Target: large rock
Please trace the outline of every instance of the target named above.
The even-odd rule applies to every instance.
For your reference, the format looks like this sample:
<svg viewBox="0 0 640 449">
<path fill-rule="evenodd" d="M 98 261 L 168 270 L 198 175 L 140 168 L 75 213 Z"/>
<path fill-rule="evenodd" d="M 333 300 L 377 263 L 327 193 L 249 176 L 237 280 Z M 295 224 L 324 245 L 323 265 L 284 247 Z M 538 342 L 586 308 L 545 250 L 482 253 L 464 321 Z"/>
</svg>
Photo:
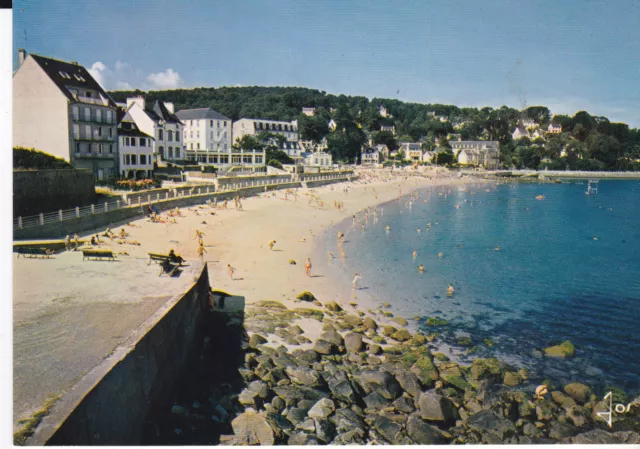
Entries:
<svg viewBox="0 0 640 449">
<path fill-rule="evenodd" d="M 360 353 L 363 349 L 363 340 L 361 335 L 354 333 L 348 333 L 344 338 L 344 345 L 348 353 Z"/>
<path fill-rule="evenodd" d="M 361 318 L 355 315 L 347 315 L 343 317 L 343 322 L 349 326 L 346 327 L 351 328 L 358 327 L 363 325 L 363 322 Z"/>
<path fill-rule="evenodd" d="M 342 311 L 342 307 L 337 303 L 334 301 L 328 302 L 325 306 L 326 309 L 332 312 L 338 312 Z"/>
<path fill-rule="evenodd" d="M 558 440 L 576 435 L 578 432 L 575 426 L 566 422 L 564 423 L 555 421 L 551 422 L 549 430 L 549 437 Z"/>
<path fill-rule="evenodd" d="M 575 354 L 575 346 L 568 340 L 558 345 L 546 348 L 544 350 L 545 356 L 563 358 L 568 357 L 573 357 Z"/>
<path fill-rule="evenodd" d="M 342 445 L 364 445 L 365 442 L 364 439 L 366 435 L 365 431 L 356 428 L 339 434 L 334 441 L 334 445 L 336 443 Z"/>
<path fill-rule="evenodd" d="M 576 382 L 566 385 L 564 388 L 565 392 L 572 398 L 580 404 L 584 404 L 589 401 L 590 397 L 592 393 L 589 387 L 580 383 Z"/>
<path fill-rule="evenodd" d="M 295 426 L 301 423 L 306 418 L 307 414 L 307 410 L 303 408 L 298 407 L 294 407 L 289 409 L 285 418 Z"/>
<path fill-rule="evenodd" d="M 395 317 L 390 320 L 394 322 L 397 324 L 402 327 L 406 327 L 408 325 L 408 321 L 405 318 L 401 317 Z"/>
<path fill-rule="evenodd" d="M 426 445 L 444 444 L 444 440 L 443 436 L 439 430 L 435 427 L 430 425 L 422 420 L 417 413 L 411 415 L 408 420 L 406 426 L 407 432 L 410 438 L 417 444 Z"/>
<path fill-rule="evenodd" d="M 385 398 L 379 393 L 374 391 L 368 395 L 363 398 L 367 409 L 374 410 L 381 410 L 389 406 L 391 402 L 390 400 Z"/>
<path fill-rule="evenodd" d="M 342 433 L 350 431 L 357 429 L 362 431 L 366 431 L 366 425 L 363 418 L 360 416 L 353 410 L 345 408 L 341 408 L 343 409 L 338 409 L 330 419 L 332 422 L 336 424 L 338 432 Z"/>
<path fill-rule="evenodd" d="M 348 379 L 331 378 L 328 382 L 329 388 L 334 397 L 340 401 L 345 402 L 351 404 L 356 402 L 356 395 L 351 384 Z"/>
<path fill-rule="evenodd" d="M 335 344 L 328 341 L 321 339 L 319 339 L 314 343 L 313 350 L 320 354 L 324 355 L 328 355 L 333 354 L 338 352 L 338 348 Z"/>
<path fill-rule="evenodd" d="M 422 392 L 420 382 L 418 378 L 414 373 L 407 371 L 403 371 L 396 373 L 395 377 L 398 382 L 404 391 L 405 391 L 415 398 L 419 397 Z"/>
<path fill-rule="evenodd" d="M 497 382 L 502 381 L 502 370 L 500 361 L 494 358 L 490 358 L 486 359 L 478 359 L 474 360 L 469 373 L 469 378 L 475 380 L 487 380 Z"/>
<path fill-rule="evenodd" d="M 376 331 L 375 330 L 379 327 L 378 326 L 375 320 L 369 316 L 366 316 L 363 320 L 363 324 L 365 328 Z"/>
<path fill-rule="evenodd" d="M 377 392 L 387 399 L 392 400 L 400 396 L 402 392 L 402 388 L 396 379 L 389 372 L 383 371 L 368 371 L 363 371 L 355 378 L 365 391 L 375 391 Z"/>
<path fill-rule="evenodd" d="M 491 442 L 496 439 L 501 442 L 515 434 L 515 427 L 513 423 L 507 419 L 501 417 L 491 410 L 483 410 L 470 416 L 467 421 L 467 426 L 473 430 L 479 433 L 483 436 L 483 441 Z M 495 437 L 494 439 L 486 438 L 490 433 Z"/>
<path fill-rule="evenodd" d="M 273 446 L 275 442 L 274 432 L 264 415 L 251 409 L 248 409 L 233 420 L 231 424 L 236 438 L 246 445 L 252 445 Z"/>
<path fill-rule="evenodd" d="M 262 336 L 262 335 L 255 333 L 254 334 L 250 336 L 249 342 L 249 346 L 253 348 L 257 348 L 258 345 L 263 344 L 267 342 L 267 339 Z"/>
<path fill-rule="evenodd" d="M 264 401 L 268 397 L 269 393 L 268 386 L 264 382 L 258 381 L 252 381 L 248 386 L 248 387 L 241 392 L 237 400 L 243 405 L 252 407 L 257 409 L 261 407 Z"/>
<path fill-rule="evenodd" d="M 400 412 L 409 414 L 415 411 L 415 401 L 407 397 L 403 396 L 395 400 L 392 405 L 396 410 Z"/>
<path fill-rule="evenodd" d="M 562 443 L 583 444 L 640 444 L 640 433 L 629 431 L 620 431 L 612 433 L 599 429 L 597 429 L 564 439 Z"/>
<path fill-rule="evenodd" d="M 319 356 L 317 352 L 312 350 L 305 350 L 297 349 L 292 352 L 292 356 L 300 363 L 301 361 L 306 363 L 311 364 L 319 360 Z"/>
<path fill-rule="evenodd" d="M 321 375 L 316 371 L 312 369 L 300 367 L 287 367 L 285 371 L 290 380 L 295 383 L 301 385 L 312 387 L 319 387 L 324 385 L 324 381 Z"/>
<path fill-rule="evenodd" d="M 407 341 L 411 339 L 411 335 L 409 331 L 405 329 L 401 329 L 391 334 L 391 338 L 397 341 L 402 342 Z"/>
<path fill-rule="evenodd" d="M 296 432 L 292 433 L 287 442 L 288 445 L 297 446 L 316 445 L 320 445 L 320 443 L 315 436 L 304 432 Z"/>
<path fill-rule="evenodd" d="M 552 391 L 551 394 L 552 400 L 557 404 L 563 407 L 564 408 L 568 408 L 577 405 L 576 401 L 570 397 L 566 396 L 566 395 L 559 391 Z"/>
<path fill-rule="evenodd" d="M 418 359 L 410 369 L 409 371 L 413 373 L 417 376 L 424 387 L 429 387 L 433 385 L 435 381 L 439 379 L 439 372 L 437 368 L 433 362 L 429 357 L 425 356 L 418 357 Z"/>
<path fill-rule="evenodd" d="M 315 403 L 308 413 L 308 416 L 314 419 L 325 419 L 329 417 L 335 410 L 335 405 L 333 401 L 327 398 L 324 398 Z"/>
<path fill-rule="evenodd" d="M 514 387 L 520 384 L 522 380 L 519 375 L 518 373 L 510 372 L 506 372 L 503 381 L 504 385 Z"/>
<path fill-rule="evenodd" d="M 454 423 L 457 415 L 455 407 L 451 400 L 438 394 L 433 391 L 428 391 L 421 394 L 418 401 L 420 413 L 420 415 L 423 419 L 431 421 L 438 421 L 448 423 Z"/>
<path fill-rule="evenodd" d="M 389 337 L 397 331 L 398 330 L 394 327 L 389 325 L 385 325 L 382 329 L 382 335 Z"/>
<path fill-rule="evenodd" d="M 335 427 L 330 421 L 325 418 L 318 419 L 314 419 L 317 438 L 323 443 L 328 444 L 333 440 L 336 434 Z"/>
<path fill-rule="evenodd" d="M 384 416 L 380 415 L 374 419 L 372 424 L 375 429 L 389 442 L 393 444 L 401 444 L 400 440 L 402 427 L 401 425 Z"/>
</svg>

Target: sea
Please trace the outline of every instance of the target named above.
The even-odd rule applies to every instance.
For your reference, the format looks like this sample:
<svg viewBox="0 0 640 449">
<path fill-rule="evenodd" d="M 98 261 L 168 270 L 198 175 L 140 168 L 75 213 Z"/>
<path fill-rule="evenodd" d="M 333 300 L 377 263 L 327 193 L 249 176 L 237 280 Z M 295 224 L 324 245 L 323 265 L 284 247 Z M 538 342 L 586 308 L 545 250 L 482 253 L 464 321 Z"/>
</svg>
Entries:
<svg viewBox="0 0 640 449">
<path fill-rule="evenodd" d="M 367 218 L 363 211 L 335 225 L 316 241 L 316 260 L 324 260 L 322 268 L 349 292 L 355 272 L 359 274 L 358 289 L 350 293 L 379 305 L 389 302 L 393 314 L 416 319 L 413 325 L 428 333 L 439 331 L 438 349 L 459 362 L 470 363 L 476 357 L 495 357 L 518 369 L 527 368 L 532 381 L 546 381 L 558 386 L 577 381 L 588 383 L 599 395 L 614 387 L 631 394 L 640 393 L 640 180 L 600 180 L 598 194 L 586 195 L 587 180 L 572 180 L 561 183 L 502 183 L 426 188 L 381 205 Z M 576 356 L 565 359 L 544 357 L 541 350 L 567 340 L 575 344 Z M 424 324 L 427 317 L 435 317 L 448 321 L 448 325 L 436 328 Z M 339 247 L 336 236 L 339 231 L 345 232 L 345 242 Z M 451 297 L 446 294 L 450 282 L 456 290 Z M 472 341 L 460 345 L 463 336 Z M 417 270 L 422 263 L 424 272 Z"/>
</svg>

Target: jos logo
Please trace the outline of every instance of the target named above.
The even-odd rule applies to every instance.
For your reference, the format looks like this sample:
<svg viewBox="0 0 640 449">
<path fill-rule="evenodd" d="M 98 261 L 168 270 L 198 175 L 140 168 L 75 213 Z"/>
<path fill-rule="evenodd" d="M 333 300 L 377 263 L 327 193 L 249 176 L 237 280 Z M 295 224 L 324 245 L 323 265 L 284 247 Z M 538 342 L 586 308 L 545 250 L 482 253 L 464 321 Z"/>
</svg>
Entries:
<svg viewBox="0 0 640 449">
<path fill-rule="evenodd" d="M 609 398 L 608 411 L 604 412 L 597 412 L 597 415 L 607 422 L 609 427 L 612 428 L 612 417 L 614 411 L 617 414 L 621 414 L 629 412 L 632 404 L 630 403 L 626 405 L 621 403 L 617 403 L 613 407 L 612 400 L 612 392 L 608 392 L 603 399 L 605 402 Z"/>
</svg>

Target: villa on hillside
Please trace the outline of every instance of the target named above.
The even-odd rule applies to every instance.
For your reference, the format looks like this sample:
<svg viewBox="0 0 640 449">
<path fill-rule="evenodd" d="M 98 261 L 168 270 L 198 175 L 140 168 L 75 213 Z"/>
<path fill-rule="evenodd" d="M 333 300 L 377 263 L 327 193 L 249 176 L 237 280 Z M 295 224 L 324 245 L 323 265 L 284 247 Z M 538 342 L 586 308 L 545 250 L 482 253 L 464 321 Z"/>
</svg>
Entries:
<svg viewBox="0 0 640 449">
<path fill-rule="evenodd" d="M 524 137 L 529 137 L 529 133 L 528 132 L 524 126 L 519 125 L 516 128 L 513 132 L 512 135 L 513 140 L 518 140 L 523 138 Z"/>
<path fill-rule="evenodd" d="M 405 160 L 416 162 L 422 162 L 423 151 L 421 147 L 421 144 L 417 143 L 412 143 L 406 142 L 401 144 L 399 150 L 403 152 Z"/>
<path fill-rule="evenodd" d="M 273 120 L 261 119 L 243 118 L 233 123 L 233 134 L 232 139 L 234 142 L 246 135 L 254 136 L 264 132 L 281 135 L 285 137 L 287 141 L 294 142 L 298 142 L 298 124 L 296 120 L 290 122 Z"/>
<path fill-rule="evenodd" d="M 328 122 L 328 127 L 331 131 L 335 131 L 337 128 L 337 124 L 333 118 Z"/>
<path fill-rule="evenodd" d="M 370 147 L 364 147 L 361 152 L 361 165 L 375 165 L 380 163 L 383 159 L 378 149 Z"/>
<path fill-rule="evenodd" d="M 497 169 L 500 161 L 500 145 L 498 141 L 459 141 L 450 143 L 453 152 L 457 157 L 459 164 L 472 165 L 482 167 L 486 169 Z"/>
<path fill-rule="evenodd" d="M 380 130 L 381 131 L 385 131 L 390 132 L 395 135 L 395 127 L 392 121 L 390 120 L 382 120 L 379 122 Z"/>
<path fill-rule="evenodd" d="M 303 107 L 302 109 L 302 113 L 307 116 L 314 116 L 315 114 L 315 107 Z"/>
<path fill-rule="evenodd" d="M 550 123 L 547 129 L 547 133 L 552 134 L 558 134 L 562 132 L 562 126 L 558 124 Z"/>
<path fill-rule="evenodd" d="M 387 118 L 389 114 L 388 115 L 388 111 L 383 105 L 379 105 L 379 115 L 382 117 Z"/>
<path fill-rule="evenodd" d="M 76 62 L 66 62 L 51 58 L 33 54 L 28 55 L 24 49 L 18 49 L 18 69 L 13 78 L 13 146 L 32 147 L 68 161 L 77 169 L 91 169 L 97 181 L 114 180 L 119 173 L 117 118 L 117 105 L 85 68 Z"/>
</svg>

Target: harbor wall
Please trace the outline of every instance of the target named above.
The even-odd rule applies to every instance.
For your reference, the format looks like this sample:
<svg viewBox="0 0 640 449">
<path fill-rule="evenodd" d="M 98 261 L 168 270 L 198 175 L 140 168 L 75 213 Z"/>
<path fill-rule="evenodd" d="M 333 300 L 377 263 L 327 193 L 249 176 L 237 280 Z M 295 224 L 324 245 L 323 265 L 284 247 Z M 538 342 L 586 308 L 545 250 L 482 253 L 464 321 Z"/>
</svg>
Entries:
<svg viewBox="0 0 640 449">
<path fill-rule="evenodd" d="M 142 437 L 144 422 L 150 410 L 168 394 L 189 361 L 197 354 L 204 318 L 208 312 L 209 282 L 206 263 L 196 262 L 200 265 L 191 287 L 185 292 L 174 296 L 148 319 L 106 359 L 87 374 L 57 402 L 51 414 L 43 419 L 33 436 L 27 441 L 27 445 L 139 445 Z"/>
</svg>

